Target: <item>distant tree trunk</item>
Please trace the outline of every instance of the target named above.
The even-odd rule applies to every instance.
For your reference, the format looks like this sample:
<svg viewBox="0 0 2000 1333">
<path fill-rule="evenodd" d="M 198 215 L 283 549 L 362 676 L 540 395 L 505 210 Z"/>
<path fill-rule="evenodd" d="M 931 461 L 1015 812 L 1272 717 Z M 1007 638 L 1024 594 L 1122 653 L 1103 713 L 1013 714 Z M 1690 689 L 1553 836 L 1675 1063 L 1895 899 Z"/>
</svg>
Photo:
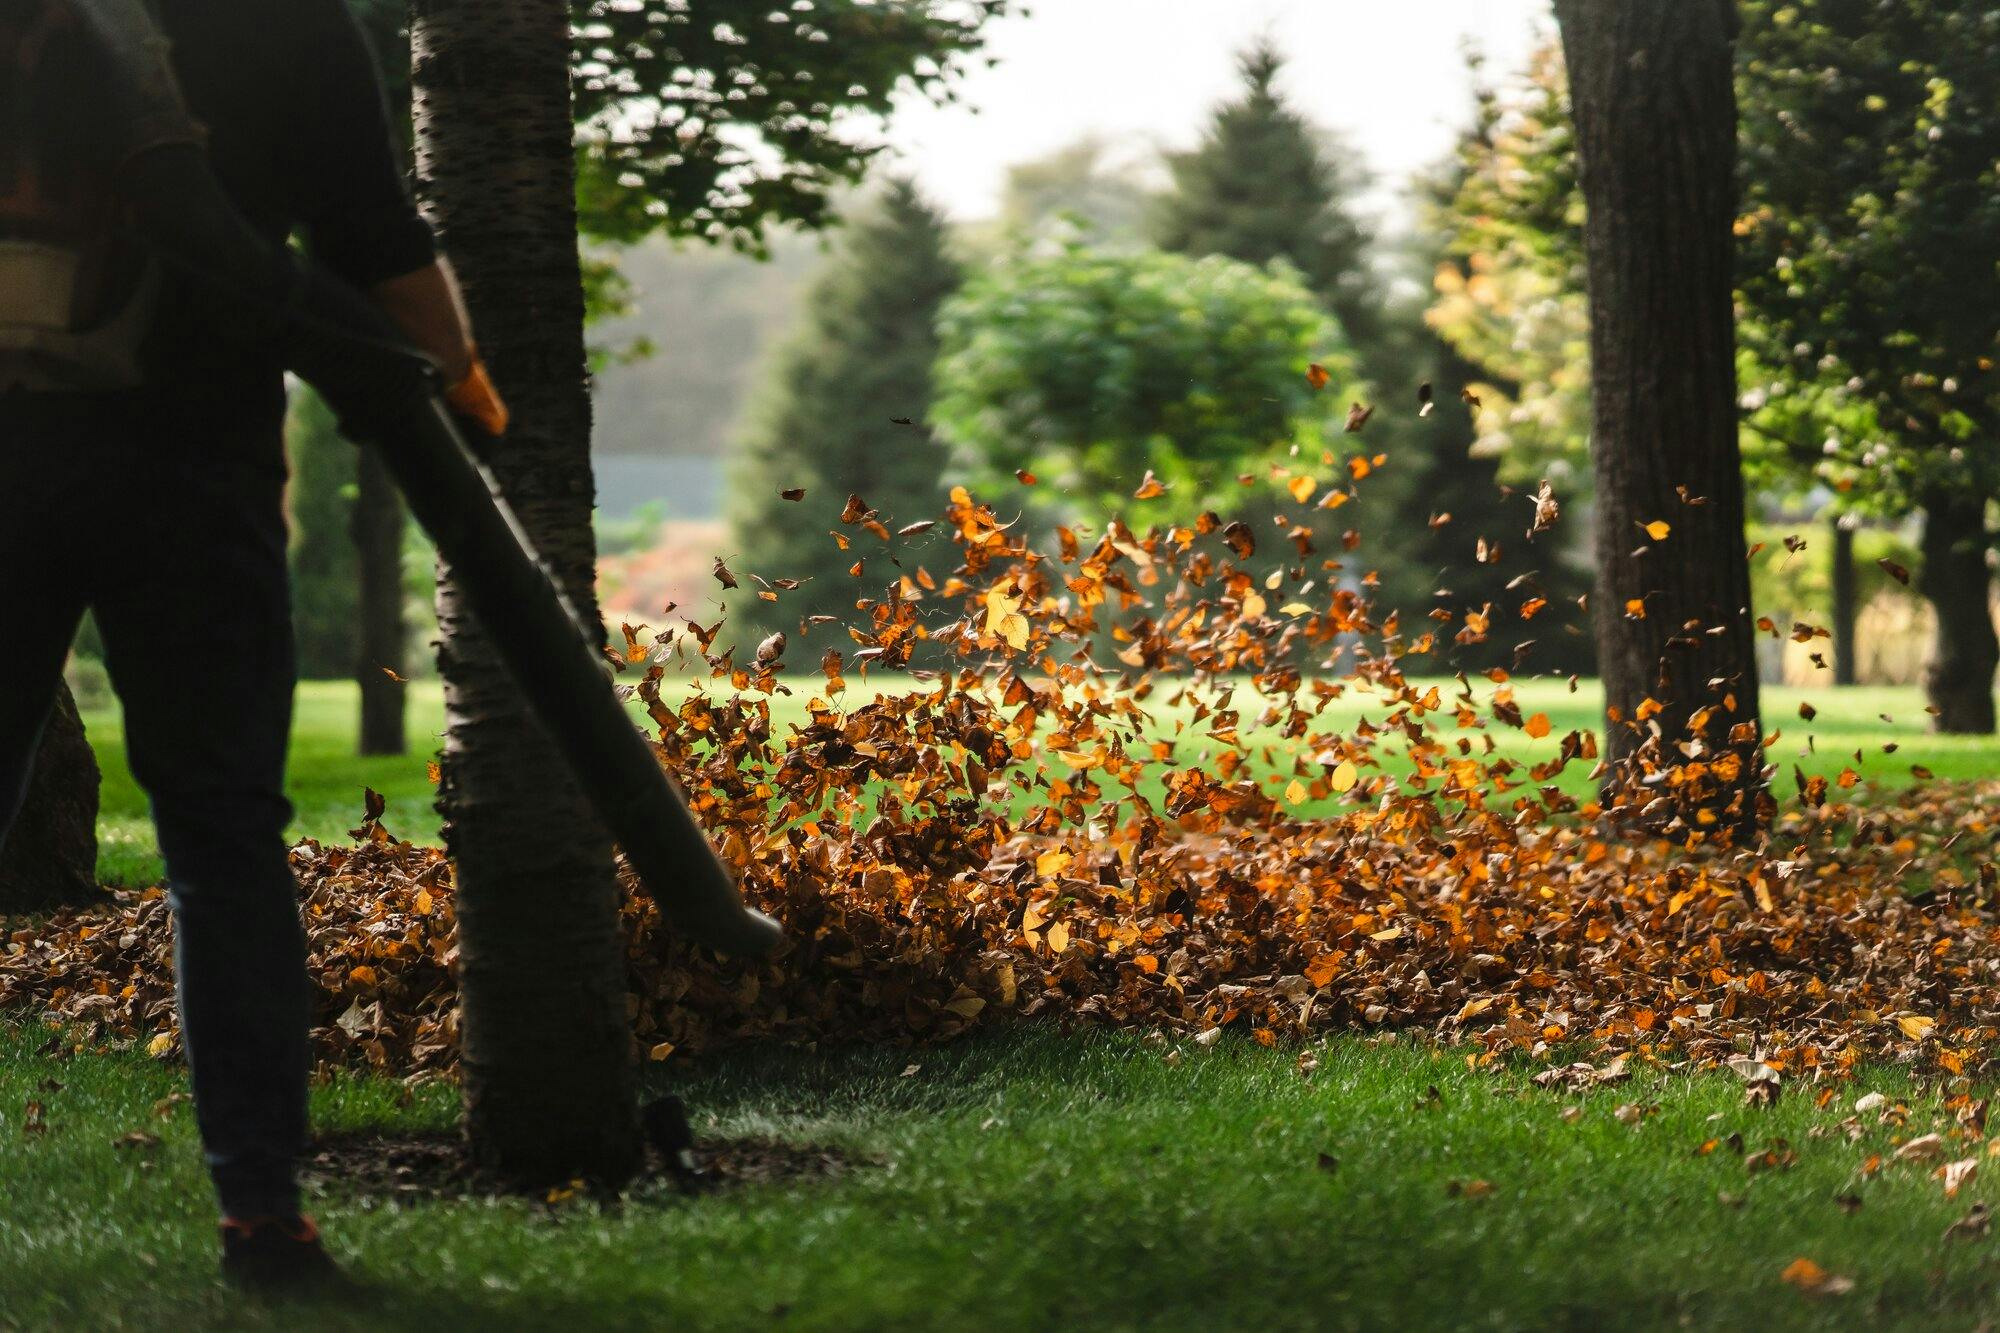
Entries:
<svg viewBox="0 0 2000 1333">
<path fill-rule="evenodd" d="M 1854 554 L 1855 538 L 1853 530 L 1837 516 L 1832 520 L 1831 575 L 1831 629 L 1834 653 L 1834 682 L 1838 687 L 1857 683 L 1856 623 L 1858 612 L 1858 594 Z"/>
<path fill-rule="evenodd" d="M 399 756 L 408 752 L 405 717 L 406 687 L 383 668 L 400 673 L 405 669 L 407 645 L 402 572 L 405 518 L 402 500 L 375 450 L 364 448 L 359 454 L 357 497 L 350 524 L 357 554 L 360 651 L 356 669 L 360 695 L 359 754 L 366 756 Z"/>
<path fill-rule="evenodd" d="M 1736 22 L 1732 0 L 1557 0 L 1556 8 L 1571 84 L 1584 201 L 1594 412 L 1592 447 L 1597 502 L 1595 619 L 1608 711 L 1608 744 L 1614 763 L 1630 759 L 1647 744 L 1641 704 L 1659 727 L 1653 764 L 1685 764 L 1690 718 L 1713 703 L 1699 757 L 1716 783 L 1700 799 L 1708 818 L 1745 833 L 1759 821 L 1762 760 L 1737 416 L 1732 293 L 1735 121 L 1731 50 Z M 1665 537 L 1649 537 L 1646 526 L 1669 524 Z"/>
<path fill-rule="evenodd" d="M 488 643 L 448 567 L 439 581 L 440 660 L 447 713 L 440 805 L 456 870 L 463 1069 L 468 1134 L 477 1160 L 527 1182 L 586 1177 L 615 1186 L 631 1176 L 641 1157 L 612 847 Z M 564 0 L 416 0 L 412 33 L 418 192 L 464 282 L 483 350 L 514 413 L 515 428 L 487 460 L 527 530 L 580 609 L 595 614 L 593 488 L 569 91 L 570 11 Z"/>
<path fill-rule="evenodd" d="M 36 911 L 86 903 L 103 895 L 96 874 L 97 845 L 96 834 L 100 773 L 72 697 L 65 687 L 47 727 L 24 805 L 0 855 L 0 913 Z"/>
<path fill-rule="evenodd" d="M 1935 636 L 1923 679 L 1936 730 L 1949 733 L 1992 734 L 1995 730 L 1994 677 L 2000 654 L 1990 607 L 1991 574 L 1986 560 L 1991 538 L 1986 526 L 1986 498 L 1957 491 L 1932 495 L 1925 505 L 1919 590 L 1935 610 Z"/>
</svg>

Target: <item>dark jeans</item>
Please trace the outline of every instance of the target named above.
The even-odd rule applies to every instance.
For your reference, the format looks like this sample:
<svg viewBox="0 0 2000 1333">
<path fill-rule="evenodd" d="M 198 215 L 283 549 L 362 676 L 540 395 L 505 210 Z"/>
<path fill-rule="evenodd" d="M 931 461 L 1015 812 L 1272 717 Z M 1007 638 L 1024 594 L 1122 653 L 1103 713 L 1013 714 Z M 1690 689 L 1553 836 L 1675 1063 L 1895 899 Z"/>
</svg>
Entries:
<svg viewBox="0 0 2000 1333">
<path fill-rule="evenodd" d="M 296 1211 L 293 1164 L 305 1138 L 308 994 L 297 894 L 284 836 L 291 812 L 283 787 L 295 674 L 287 574 L 280 419 L 268 394 L 199 399 L 141 392 L 121 395 L 0 395 L 0 837 L 15 816 L 68 649 L 86 607 L 94 610 L 123 714 L 130 767 L 151 800 L 176 920 L 176 967 L 184 1038 L 206 1154 L 225 1213 L 242 1216 Z"/>
</svg>

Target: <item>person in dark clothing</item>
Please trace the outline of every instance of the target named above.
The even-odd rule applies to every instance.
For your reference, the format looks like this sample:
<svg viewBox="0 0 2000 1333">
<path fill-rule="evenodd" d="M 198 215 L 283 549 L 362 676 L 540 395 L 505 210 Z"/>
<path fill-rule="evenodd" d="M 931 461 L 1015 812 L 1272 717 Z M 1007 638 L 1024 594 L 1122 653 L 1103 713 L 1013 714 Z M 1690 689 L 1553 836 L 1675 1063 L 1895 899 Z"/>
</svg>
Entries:
<svg viewBox="0 0 2000 1333">
<path fill-rule="evenodd" d="M 295 680 L 283 510 L 285 381 L 271 348 L 246 338 L 192 277 L 168 275 L 135 387 L 83 392 L 17 385 L 0 390 L 0 839 L 17 813 L 69 648 L 85 610 L 94 612 L 123 709 L 131 770 L 150 798 L 176 920 L 176 963 L 183 1031 L 201 1136 L 222 1211 L 225 1270 L 248 1281 L 281 1281 L 331 1270 L 311 1222 L 302 1216 L 293 1164 L 306 1139 L 308 984 L 295 881 L 289 865 L 284 774 Z M 316 262 L 371 296 L 462 393 L 488 392 L 454 280 L 410 198 L 373 57 L 344 0 L 154 0 L 186 105 L 204 131 L 213 169 L 240 213 L 267 238 L 299 235 Z"/>
</svg>

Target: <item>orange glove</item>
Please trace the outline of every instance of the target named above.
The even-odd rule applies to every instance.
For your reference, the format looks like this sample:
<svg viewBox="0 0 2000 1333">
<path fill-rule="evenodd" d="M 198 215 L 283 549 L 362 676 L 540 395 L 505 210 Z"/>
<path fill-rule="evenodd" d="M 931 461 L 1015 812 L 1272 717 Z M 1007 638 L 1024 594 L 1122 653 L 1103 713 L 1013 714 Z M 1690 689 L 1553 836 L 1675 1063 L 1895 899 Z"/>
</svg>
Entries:
<svg viewBox="0 0 2000 1333">
<path fill-rule="evenodd" d="M 476 424 L 487 434 L 496 437 L 505 435 L 510 422 L 510 412 L 498 393 L 483 362 L 475 352 L 471 367 L 463 379 L 448 388 L 445 395 L 448 406 L 458 415 Z"/>
</svg>

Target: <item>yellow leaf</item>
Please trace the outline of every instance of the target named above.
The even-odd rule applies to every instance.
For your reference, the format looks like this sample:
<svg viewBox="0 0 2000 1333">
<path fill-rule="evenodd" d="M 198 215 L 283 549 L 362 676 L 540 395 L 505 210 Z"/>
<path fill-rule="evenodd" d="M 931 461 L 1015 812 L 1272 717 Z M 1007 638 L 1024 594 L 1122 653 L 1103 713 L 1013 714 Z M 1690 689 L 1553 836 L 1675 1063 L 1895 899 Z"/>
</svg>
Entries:
<svg viewBox="0 0 2000 1333">
<path fill-rule="evenodd" d="M 1358 781 L 1359 773 L 1355 764 L 1350 761 L 1342 761 L 1334 770 L 1329 778 L 1330 786 L 1335 793 L 1345 793 L 1355 787 Z"/>
<path fill-rule="evenodd" d="M 167 1033 L 159 1033 L 149 1041 L 147 1048 L 148 1055 L 157 1058 L 165 1056 L 172 1048 L 172 1036 Z"/>
<path fill-rule="evenodd" d="M 662 1041 L 651 1048 L 649 1052 L 649 1059 L 656 1062 L 667 1060 L 676 1048 L 674 1043 L 670 1041 Z"/>
<path fill-rule="evenodd" d="M 1672 531 L 1669 523 L 1660 520 L 1656 520 L 1651 522 L 1641 525 L 1650 538 L 1655 541 L 1664 541 Z"/>
<path fill-rule="evenodd" d="M 1316 489 L 1316 481 L 1309 476 L 1300 475 L 1292 478 L 1288 485 L 1288 489 L 1294 500 L 1302 504 L 1307 502 L 1311 497 Z"/>
<path fill-rule="evenodd" d="M 1928 1037 L 1935 1026 L 1936 1019 L 1913 1015 L 1906 1015 L 1896 1019 L 1897 1024 L 1904 1034 L 1912 1040 L 1921 1041 Z"/>
<path fill-rule="evenodd" d="M 413 903 L 415 911 L 420 915 L 429 916 L 434 906 L 434 900 L 428 891 L 420 889 L 415 896 Z"/>
<path fill-rule="evenodd" d="M 1295 805 L 1302 804 L 1307 798 L 1307 788 L 1297 779 L 1293 779 L 1286 788 L 1285 797 L 1288 803 Z"/>
<path fill-rule="evenodd" d="M 1067 950 L 1071 937 L 1069 929 L 1065 923 L 1057 922 L 1049 927 L 1047 934 L 1047 940 L 1052 952 L 1059 955 Z"/>
<path fill-rule="evenodd" d="M 1546 713 L 1537 713 L 1527 719 L 1524 724 L 1523 729 L 1529 737 L 1539 739 L 1548 736 L 1551 730 L 1551 721 Z"/>
</svg>

